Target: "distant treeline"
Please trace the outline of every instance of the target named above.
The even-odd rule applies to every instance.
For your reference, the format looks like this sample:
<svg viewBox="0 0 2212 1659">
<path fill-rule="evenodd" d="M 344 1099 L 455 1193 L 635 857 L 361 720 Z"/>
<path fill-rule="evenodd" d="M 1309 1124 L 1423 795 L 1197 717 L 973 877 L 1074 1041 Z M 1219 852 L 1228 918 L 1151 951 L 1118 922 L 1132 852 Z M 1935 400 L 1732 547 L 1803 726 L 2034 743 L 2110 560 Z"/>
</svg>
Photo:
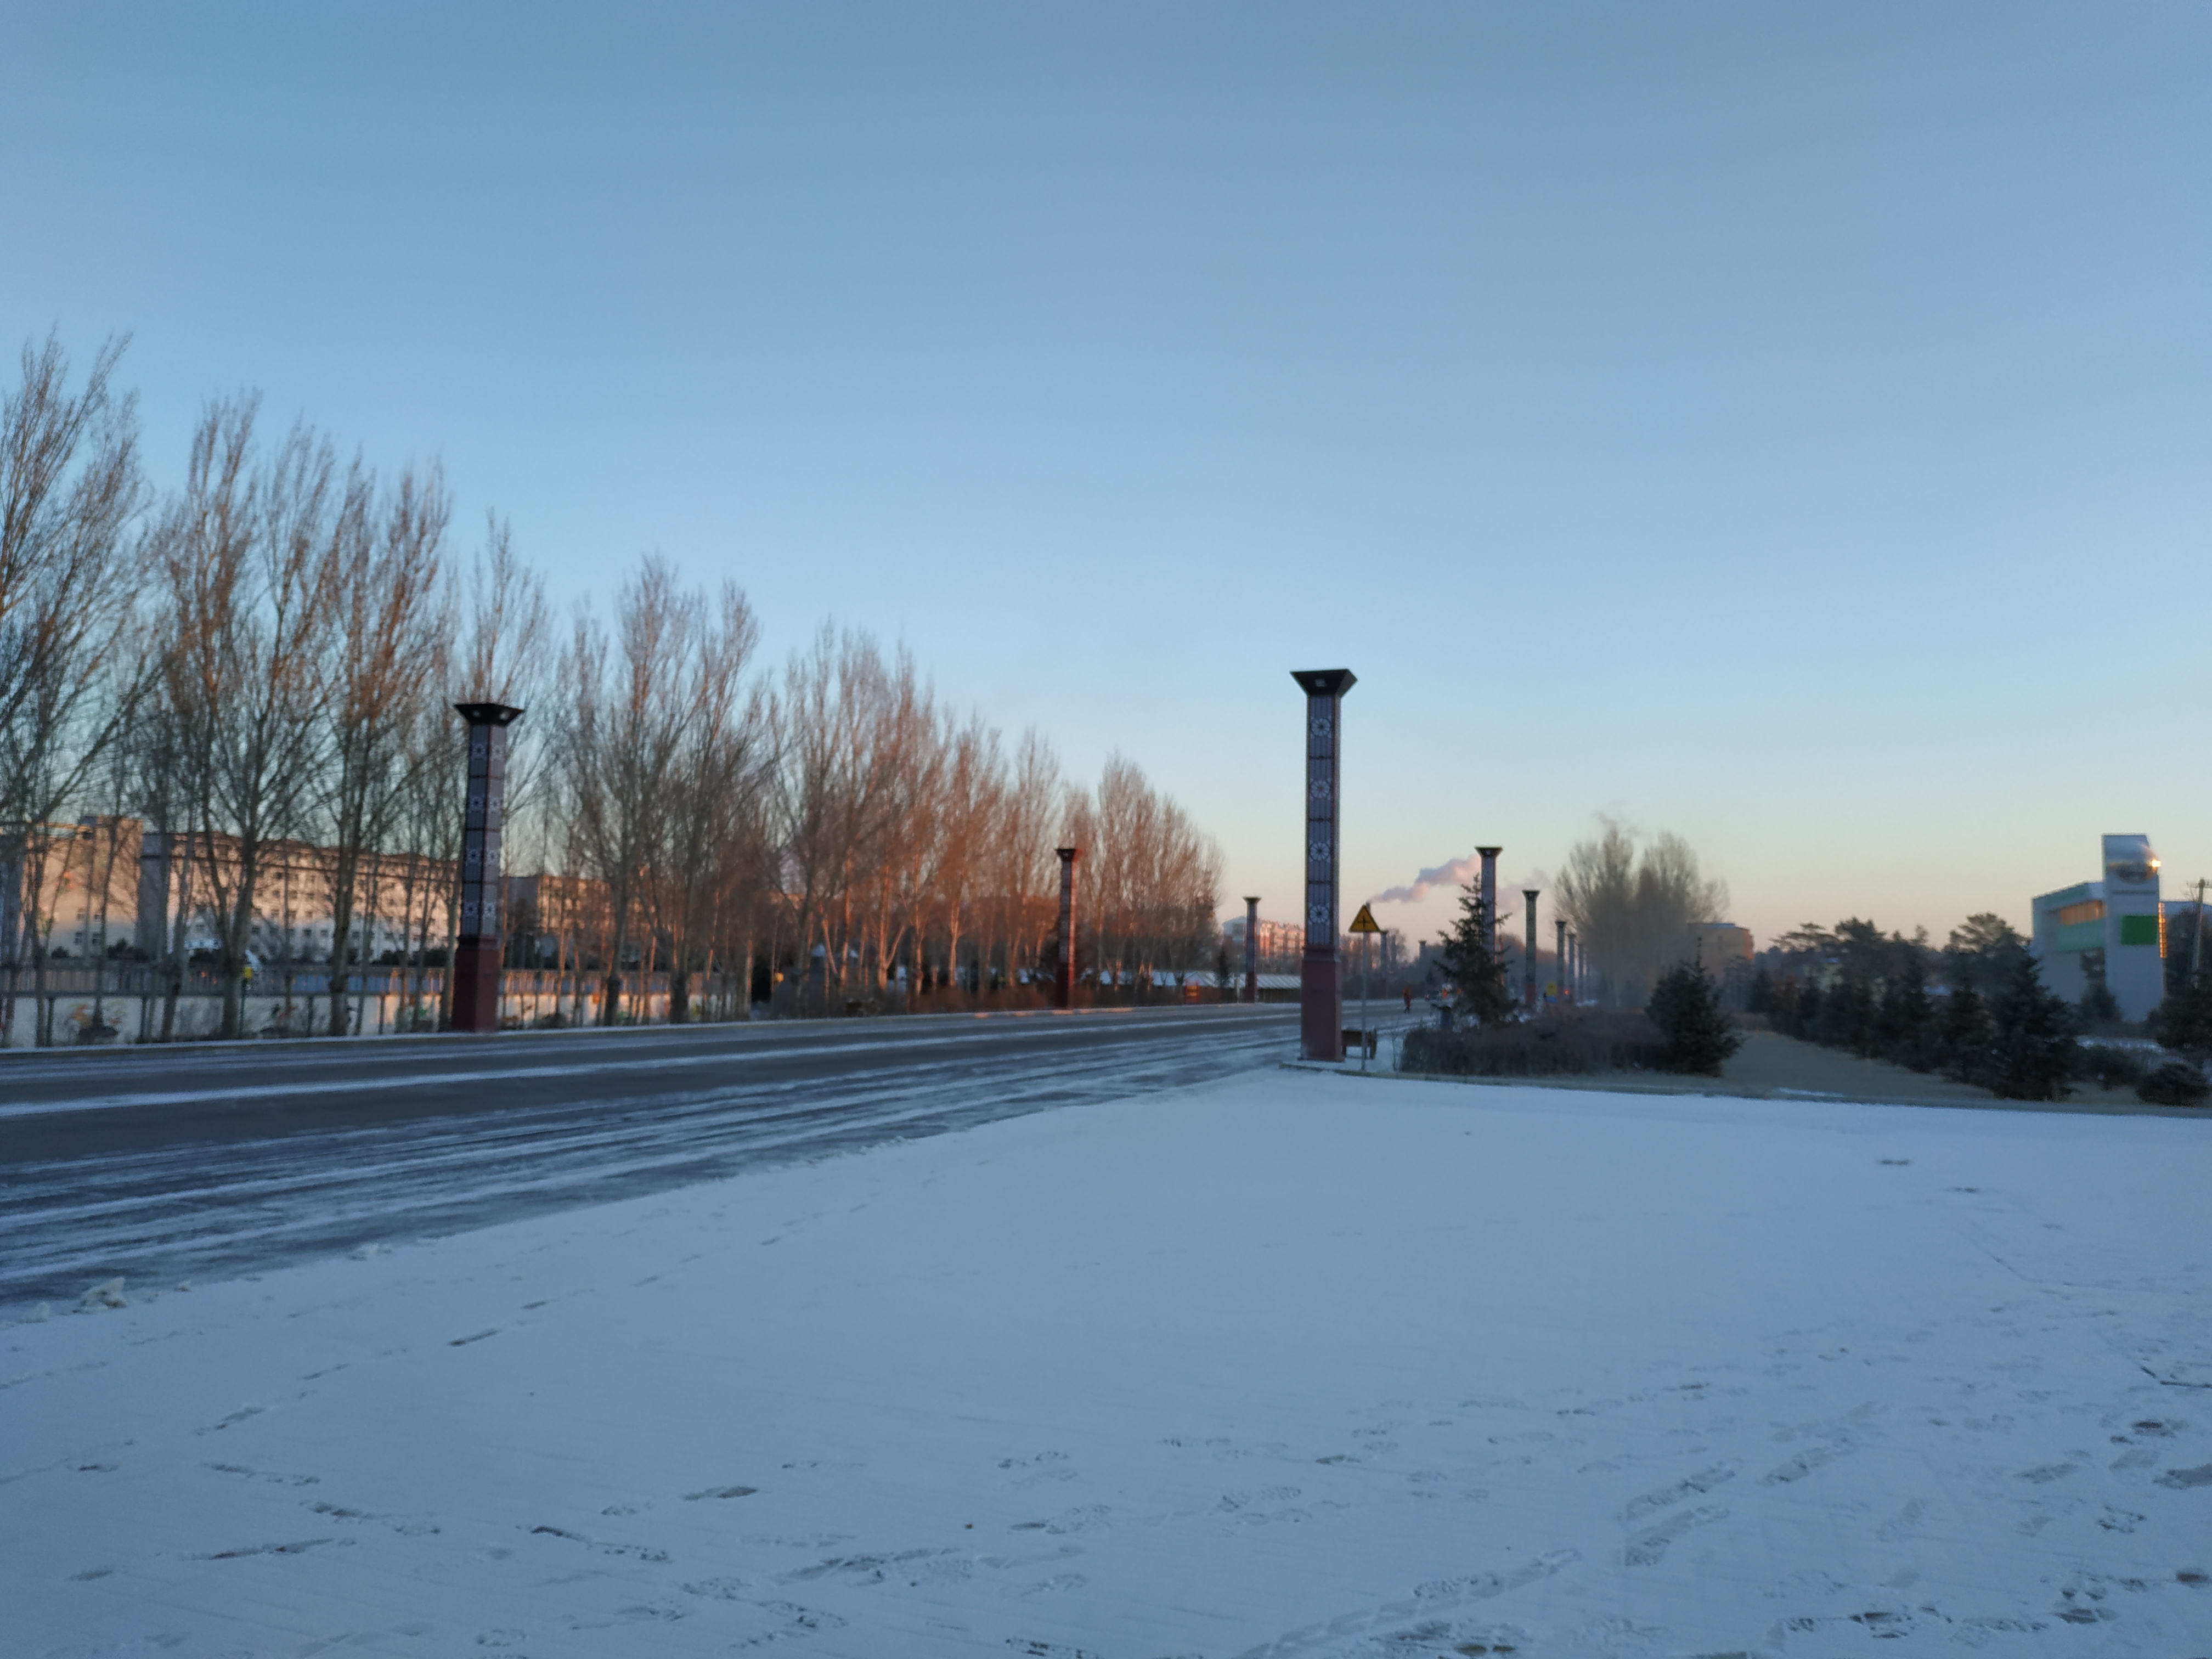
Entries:
<svg viewBox="0 0 2212 1659">
<path fill-rule="evenodd" d="M 2149 1034 L 2185 1058 L 2177 1066 L 2152 1068 L 2136 1049 L 2078 1039 L 2121 1030 L 2118 1009 L 2103 980 L 2100 959 L 2088 963 L 2089 988 L 2079 1005 L 2069 1005 L 2045 987 L 2024 938 L 2000 917 L 1985 912 L 1971 917 L 1937 949 L 1922 929 L 1913 939 L 1882 932 L 1871 921 L 1848 918 L 1830 930 L 1809 923 L 1777 940 L 1775 966 L 1762 965 L 1753 976 L 1745 1008 L 1786 1035 L 1979 1086 L 2008 1098 L 2045 1101 L 2063 1097 L 2075 1080 L 2090 1077 L 2106 1086 L 2138 1085 L 2150 1099 L 2204 1097 L 2202 1061 L 2212 1045 L 2212 963 L 2192 981 L 2188 969 L 2194 918 L 2169 931 L 2167 999 L 2150 1021 Z"/>
<path fill-rule="evenodd" d="M 1054 933 L 1056 845 L 1081 847 L 1083 966 L 1111 975 L 1215 965 L 1219 852 L 1183 810 L 1117 755 L 1092 788 L 1066 780 L 1048 743 L 1034 731 L 1010 742 L 977 714 L 947 706 L 908 654 L 829 625 L 778 671 L 757 660 L 758 621 L 735 583 L 695 588 L 653 556 L 616 572 L 611 604 L 556 626 L 541 582 L 495 516 L 473 557 L 455 556 L 450 492 L 435 463 L 380 473 L 302 422 L 271 430 L 252 393 L 211 400 L 196 427 L 179 486 L 156 492 L 142 471 L 133 395 L 118 382 L 121 344 L 106 346 L 79 380 L 54 339 L 27 345 L 0 416 L 0 860 L 33 884 L 46 865 L 39 842 L 70 815 L 130 815 L 166 836 L 225 839 L 216 874 L 225 1036 L 238 1032 L 254 922 L 275 848 L 289 841 L 326 849 L 333 958 L 343 964 L 365 920 L 349 913 L 362 860 L 398 851 L 456 860 L 466 756 L 456 701 L 524 706 L 507 760 L 507 869 L 538 865 L 604 883 L 610 898 L 598 937 L 562 940 L 564 967 L 591 960 L 615 990 L 626 969 L 668 973 L 681 1018 L 689 975 L 821 965 L 831 991 L 865 997 L 892 976 L 986 992 L 1041 966 Z M 45 963 L 53 896 L 28 890 L 0 909 L 0 963 Z M 176 917 L 167 956 L 185 972 L 185 917 Z M 333 976 L 330 1028 L 344 1029 L 343 975 Z"/>
</svg>

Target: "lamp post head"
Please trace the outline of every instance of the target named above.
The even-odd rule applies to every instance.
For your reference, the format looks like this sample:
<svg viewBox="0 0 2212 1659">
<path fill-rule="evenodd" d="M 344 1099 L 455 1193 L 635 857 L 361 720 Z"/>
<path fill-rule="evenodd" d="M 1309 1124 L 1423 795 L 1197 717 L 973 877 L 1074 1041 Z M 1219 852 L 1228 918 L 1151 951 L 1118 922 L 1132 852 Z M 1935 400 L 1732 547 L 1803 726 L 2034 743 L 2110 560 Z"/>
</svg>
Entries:
<svg viewBox="0 0 2212 1659">
<path fill-rule="evenodd" d="M 1342 696 L 1356 684 L 1356 676 L 1349 669 L 1328 669 L 1310 671 L 1291 671 L 1291 678 L 1310 696 Z"/>
<path fill-rule="evenodd" d="M 456 711 L 472 725 L 486 725 L 504 727 L 520 719 L 526 712 L 522 708 L 488 702 L 453 704 Z"/>
</svg>

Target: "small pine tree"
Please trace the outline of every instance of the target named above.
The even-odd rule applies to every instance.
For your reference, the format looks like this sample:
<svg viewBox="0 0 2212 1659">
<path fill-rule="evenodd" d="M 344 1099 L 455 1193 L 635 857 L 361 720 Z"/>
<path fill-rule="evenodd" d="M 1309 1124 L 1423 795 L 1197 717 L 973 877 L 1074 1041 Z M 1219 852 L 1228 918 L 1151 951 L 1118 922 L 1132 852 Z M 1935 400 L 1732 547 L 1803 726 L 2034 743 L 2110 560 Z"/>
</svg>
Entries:
<svg viewBox="0 0 2212 1659">
<path fill-rule="evenodd" d="M 2201 1066 L 2185 1060 L 2170 1060 L 2143 1078 L 2136 1085 L 2139 1097 L 2148 1103 L 2199 1108 L 2212 1096 L 2212 1082 L 2209 1082 Z"/>
<path fill-rule="evenodd" d="M 1990 1072 L 1986 1085 L 2001 1097 L 2025 1100 L 2051 1100 L 2063 1097 L 2078 1067 L 2078 1048 L 2069 1006 L 2044 985 L 2035 962 L 2023 956 L 2014 965 L 2008 985 L 1991 1005 Z"/>
<path fill-rule="evenodd" d="M 1808 980 L 1803 982 L 1795 1000 L 1796 1006 L 1790 1034 L 1808 1041 L 1815 1040 L 1822 1010 L 1823 994 L 1818 981 Z"/>
<path fill-rule="evenodd" d="M 2212 1051 L 2212 968 L 2201 971 L 2177 992 L 2170 992 L 2150 1018 L 2151 1035 L 2163 1047 L 2200 1057 Z"/>
<path fill-rule="evenodd" d="M 1982 1084 L 1989 1073 L 1990 1030 L 1987 1007 L 1970 981 L 1962 978 L 1953 985 L 1936 1022 L 1936 1059 L 1942 1071 L 1957 1081 Z"/>
<path fill-rule="evenodd" d="M 1725 1061 L 1742 1045 L 1742 1035 L 1735 1029 L 1723 1005 L 1719 990 L 1702 966 L 1685 963 L 1666 971 L 1660 978 L 1645 1012 L 1667 1041 L 1662 1064 L 1667 1071 L 1718 1076 Z"/>
<path fill-rule="evenodd" d="M 1457 1013 L 1484 1026 L 1510 1019 L 1516 1006 L 1502 955 L 1493 955 L 1486 946 L 1489 918 L 1477 884 L 1470 883 L 1462 889 L 1460 918 L 1443 940 L 1440 953 L 1445 974 L 1457 988 Z"/>
<path fill-rule="evenodd" d="M 1918 1071 L 1929 1069 L 1928 1039 L 1934 1011 L 1926 988 L 1925 969 L 1917 951 L 1907 957 L 1899 975 L 1885 985 L 1875 1019 L 1875 1048 L 1881 1057 Z"/>
<path fill-rule="evenodd" d="M 1872 992 L 1863 981 L 1846 978 L 1830 987 L 1822 997 L 1820 1018 L 1814 1029 L 1814 1040 L 1825 1045 L 1843 1048 L 1859 1054 L 1871 1053 L 1875 1009 Z"/>
<path fill-rule="evenodd" d="M 1749 1014 L 1766 1016 L 1776 1012 L 1774 984 L 1766 969 L 1762 966 L 1756 970 L 1749 984 L 1744 1009 Z"/>
</svg>

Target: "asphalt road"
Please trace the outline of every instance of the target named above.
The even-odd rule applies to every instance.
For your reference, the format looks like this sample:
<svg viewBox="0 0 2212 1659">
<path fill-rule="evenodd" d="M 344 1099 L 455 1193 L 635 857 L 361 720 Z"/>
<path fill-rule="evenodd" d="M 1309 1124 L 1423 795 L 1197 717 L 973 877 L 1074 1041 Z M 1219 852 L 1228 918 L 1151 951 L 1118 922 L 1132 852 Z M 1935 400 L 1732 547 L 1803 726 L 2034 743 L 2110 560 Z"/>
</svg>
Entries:
<svg viewBox="0 0 2212 1659">
<path fill-rule="evenodd" d="M 91 1282 L 116 1275 L 158 1285 L 234 1275 L 380 1242 L 431 1236 L 725 1176 L 749 1166 L 823 1156 L 1066 1105 L 1172 1088 L 1290 1058 L 1296 1041 L 1296 1008 L 1233 1006 L 1054 1015 L 948 1017 L 287 1044 L 244 1044 L 0 1055 L 0 1306 L 75 1300 Z"/>
</svg>

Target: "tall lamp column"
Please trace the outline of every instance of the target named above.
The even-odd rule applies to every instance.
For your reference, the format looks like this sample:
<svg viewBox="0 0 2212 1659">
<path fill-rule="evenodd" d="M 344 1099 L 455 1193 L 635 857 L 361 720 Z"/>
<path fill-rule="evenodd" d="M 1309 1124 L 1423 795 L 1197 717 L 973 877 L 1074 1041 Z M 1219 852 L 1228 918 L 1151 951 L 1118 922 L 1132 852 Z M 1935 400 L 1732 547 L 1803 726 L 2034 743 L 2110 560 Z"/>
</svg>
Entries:
<svg viewBox="0 0 2212 1659">
<path fill-rule="evenodd" d="M 1055 849 L 1060 863 L 1060 889 L 1058 933 L 1058 958 L 1054 979 L 1054 1006 L 1062 1010 L 1073 1009 L 1075 977 L 1074 869 L 1080 853 L 1079 848 L 1070 847 Z"/>
<path fill-rule="evenodd" d="M 451 1024 L 455 1031 L 489 1032 L 499 1030 L 501 968 L 501 853 L 506 753 L 506 728 L 523 715 L 523 709 L 490 702 L 454 704 L 469 726 L 467 796 L 462 845 L 461 905 L 452 973 Z"/>
<path fill-rule="evenodd" d="M 1540 890 L 1523 890 L 1526 931 L 1524 969 L 1524 999 L 1527 1012 L 1533 1016 L 1538 1010 L 1537 957 L 1538 953 L 1538 901 Z"/>
<path fill-rule="evenodd" d="M 1247 1004 L 1256 1004 L 1258 1000 L 1258 911 L 1259 897 L 1249 895 L 1245 899 L 1247 908 L 1244 943 L 1244 983 L 1241 1000 Z"/>
<path fill-rule="evenodd" d="M 1304 1059 L 1335 1062 L 1342 1059 L 1341 989 L 1338 917 L 1341 700 L 1356 682 L 1351 670 L 1293 671 L 1292 677 L 1306 694 L 1305 729 L 1306 778 L 1304 822 L 1306 860 L 1304 945 L 1301 963 L 1301 1051 Z"/>
</svg>

